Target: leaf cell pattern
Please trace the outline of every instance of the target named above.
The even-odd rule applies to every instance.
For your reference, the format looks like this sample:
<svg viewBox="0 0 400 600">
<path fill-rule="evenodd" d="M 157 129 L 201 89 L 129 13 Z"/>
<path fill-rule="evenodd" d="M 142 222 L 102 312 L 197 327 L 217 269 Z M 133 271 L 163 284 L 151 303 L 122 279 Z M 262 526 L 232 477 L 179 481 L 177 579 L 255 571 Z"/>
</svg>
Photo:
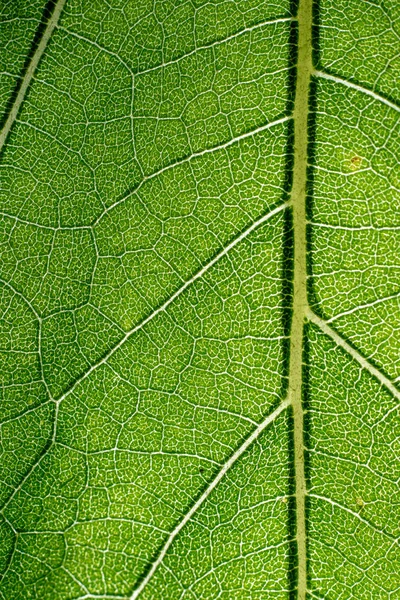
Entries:
<svg viewBox="0 0 400 600">
<path fill-rule="evenodd" d="M 399 72 L 400 4 L 383 0 L 258 0 L 97 0 L 19 1 L 0 4 L 0 111 L 0 239 L 1 420 L 0 431 L 0 599 L 118 600 L 203 599 L 393 600 L 399 596 L 399 431 L 400 369 Z"/>
</svg>

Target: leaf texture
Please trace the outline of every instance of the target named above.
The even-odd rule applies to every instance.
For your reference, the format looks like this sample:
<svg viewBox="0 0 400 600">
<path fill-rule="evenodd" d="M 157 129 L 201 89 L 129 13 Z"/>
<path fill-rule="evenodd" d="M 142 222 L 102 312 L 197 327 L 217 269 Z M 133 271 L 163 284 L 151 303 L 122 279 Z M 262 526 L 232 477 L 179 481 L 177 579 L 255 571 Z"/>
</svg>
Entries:
<svg viewBox="0 0 400 600">
<path fill-rule="evenodd" d="M 0 599 L 5 600 L 162 600 L 284 600 L 394 600 L 400 593 L 399 516 L 398 485 L 400 373 L 399 66 L 400 4 L 383 0 L 260 0 L 156 0 L 59 0 L 46 3 L 21 1 L 0 3 L 0 110 L 0 253 L 0 381 Z"/>
</svg>

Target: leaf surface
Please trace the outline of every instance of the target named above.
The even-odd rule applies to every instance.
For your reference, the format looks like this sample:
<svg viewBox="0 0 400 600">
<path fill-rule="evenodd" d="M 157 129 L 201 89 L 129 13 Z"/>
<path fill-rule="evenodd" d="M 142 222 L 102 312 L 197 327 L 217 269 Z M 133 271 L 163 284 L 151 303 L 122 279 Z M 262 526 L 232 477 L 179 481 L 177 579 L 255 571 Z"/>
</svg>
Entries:
<svg viewBox="0 0 400 600">
<path fill-rule="evenodd" d="M 0 321 L 1 334 L 0 595 L 4 600 L 33 599 L 264 599 L 335 600 L 394 599 L 399 593 L 399 510 L 398 495 L 400 340 L 399 102 L 398 87 L 400 6 L 383 0 L 260 1 L 175 2 L 62 0 L 48 2 L 21 2 L 1 4 L 0 97 L 1 240 Z"/>
</svg>

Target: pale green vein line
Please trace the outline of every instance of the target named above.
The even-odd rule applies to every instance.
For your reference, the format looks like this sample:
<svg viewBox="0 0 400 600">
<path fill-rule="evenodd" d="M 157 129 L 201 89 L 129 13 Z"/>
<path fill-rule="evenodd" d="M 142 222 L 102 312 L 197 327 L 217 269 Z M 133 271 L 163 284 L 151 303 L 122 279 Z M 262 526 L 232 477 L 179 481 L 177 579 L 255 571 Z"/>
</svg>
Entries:
<svg viewBox="0 0 400 600">
<path fill-rule="evenodd" d="M 355 466 L 358 470 L 361 466 L 362 469 L 368 470 L 371 474 L 382 482 L 383 481 L 387 482 L 391 485 L 395 484 L 396 486 L 397 481 L 386 476 L 379 471 L 373 468 L 366 462 L 358 461 L 343 457 L 330 452 L 319 450 L 312 448 L 306 448 L 309 455 L 313 454 L 320 457 L 331 459 L 338 462 L 345 464 L 349 464 Z M 399 407 L 396 405 L 386 413 L 378 423 L 374 423 L 374 427 L 375 426 L 386 419 L 393 411 L 398 411 Z M 332 416 L 332 420 L 337 418 L 337 413 Z M 330 415 L 324 411 L 324 412 L 324 416 Z"/>
<path fill-rule="evenodd" d="M 294 153 L 292 198 L 293 206 L 294 254 L 293 307 L 290 340 L 289 380 L 288 384 L 289 396 L 293 407 L 294 435 L 295 500 L 296 504 L 296 535 L 298 563 L 297 568 L 297 600 L 306 600 L 307 568 L 306 537 L 306 518 L 305 499 L 306 487 L 304 453 L 304 420 L 302 400 L 303 342 L 305 315 L 307 304 L 306 213 L 307 178 L 309 94 L 312 65 L 312 0 L 300 0 L 298 12 L 298 47 L 297 74 L 294 109 Z"/>
<path fill-rule="evenodd" d="M 362 304 L 337 314 L 330 318 L 325 322 L 331 323 L 343 317 L 343 316 L 347 316 L 355 313 L 362 310 L 367 309 L 382 303 L 387 302 L 391 300 L 400 299 L 400 292 L 392 295 L 377 299 L 369 303 Z"/>
<path fill-rule="evenodd" d="M 72 572 L 63 565 L 61 565 L 60 569 L 66 573 L 83 591 L 87 596 L 91 594 L 90 593 L 86 586 L 75 577 Z"/>
<path fill-rule="evenodd" d="M 55 232 L 59 231 L 63 231 L 88 230 L 92 230 L 90 225 L 64 226 L 56 226 L 46 225 L 38 223 L 25 219 L 13 214 L 2 211 L 0 211 L 0 216 L 10 219 L 14 220 L 19 223 L 35 227 L 39 229 L 43 229 Z"/>
<path fill-rule="evenodd" d="M 344 511 L 351 515 L 370 528 L 377 533 L 386 537 L 393 541 L 398 542 L 398 538 L 378 528 L 369 521 L 361 516 L 360 514 L 330 498 L 313 493 L 308 493 L 307 495 L 312 498 L 314 498 L 330 504 L 334 507 Z"/>
<path fill-rule="evenodd" d="M 3 147 L 10 131 L 15 121 L 20 108 L 27 94 L 29 86 L 43 54 L 46 48 L 52 34 L 58 22 L 66 0 L 58 0 L 50 17 L 39 44 L 32 57 L 31 61 L 23 78 L 22 83 L 10 112 L 2 130 L 0 133 L 0 152 Z"/>
<path fill-rule="evenodd" d="M 12 550 L 5 569 L 0 576 L 0 583 L 4 580 L 10 569 L 15 557 L 17 549 L 17 545 L 19 536 L 19 532 L 17 532 L 11 522 L 4 516 L 3 517 L 5 522 L 10 528 L 14 534 L 13 539 L 12 546 Z"/>
<path fill-rule="evenodd" d="M 0 512 L 3 513 L 12 500 L 30 476 L 37 468 L 50 449 L 54 446 L 56 440 L 58 413 L 61 402 L 83 381 L 96 369 L 107 362 L 112 355 L 133 335 L 140 330 L 157 315 L 164 311 L 193 283 L 200 278 L 225 255 L 244 239 L 253 231 L 279 213 L 286 209 L 292 203 L 286 202 L 277 207 L 254 222 L 229 244 L 225 247 L 187 281 L 171 296 L 159 307 L 152 312 L 149 316 L 125 334 L 117 344 L 100 360 L 92 365 L 82 376 L 78 378 L 70 388 L 55 402 L 56 406 L 53 430 L 47 449 L 39 457 L 26 473 L 19 484 L 14 490 L 4 504 Z"/>
<path fill-rule="evenodd" d="M 347 87 L 358 91 L 369 96 L 374 99 L 384 104 L 398 112 L 400 112 L 400 107 L 396 104 L 375 92 L 357 84 L 351 82 L 343 78 L 336 76 L 317 70 L 313 74 L 317 76 L 343 85 Z"/>
<path fill-rule="evenodd" d="M 102 600 L 127 600 L 127 596 L 123 596 L 108 594 L 97 594 L 89 593 L 87 594 L 76 598 L 73 600 L 97 600 L 95 599 Z"/>
<path fill-rule="evenodd" d="M 18 421 L 20 419 L 24 418 L 25 416 L 35 412 L 39 410 L 51 402 L 53 402 L 51 398 L 41 403 L 27 409 L 11 417 L 7 418 L 4 419 L 0 421 L 0 428 L 5 424 L 12 422 Z"/>
<path fill-rule="evenodd" d="M 292 116 L 287 116 L 265 124 L 220 144 L 215 146 L 198 151 L 175 161 L 144 177 L 134 188 L 121 198 L 120 198 L 102 212 L 91 225 L 95 227 L 105 215 L 117 206 L 125 201 L 139 190 L 146 182 L 155 178 L 172 169 L 199 157 L 209 154 L 212 154 L 218 151 L 229 147 L 240 141 L 254 136 L 277 125 L 282 124 L 292 119 Z"/>
<path fill-rule="evenodd" d="M 12 77 L 10 78 L 15 78 L 17 74 L 16 73 L 12 73 L 7 71 L 1 71 L 0 74 L 1 76 Z M 4 23 L 4 21 L 0 23 L 3 25 Z"/>
<path fill-rule="evenodd" d="M 350 226 L 348 225 L 338 225 L 326 223 L 322 223 L 314 221 L 307 221 L 307 224 L 316 227 L 326 228 L 335 230 L 344 231 L 352 231 L 350 232 L 359 231 L 391 231 L 400 230 L 400 225 L 383 226 L 371 225 Z M 339 172 L 340 176 L 344 175 L 346 174 Z M 331 173 L 333 171 L 328 171 Z M 361 171 L 357 171 L 358 173 Z"/>
<path fill-rule="evenodd" d="M 134 74 L 132 70 L 124 60 L 116 53 L 97 43 L 97 42 L 61 26 L 58 26 L 57 29 L 62 32 L 88 44 L 93 46 L 100 51 L 113 57 L 129 72 L 129 74 L 133 76 Z"/>
<path fill-rule="evenodd" d="M 18 22 L 16 23 L 25 22 L 30 22 L 37 23 L 37 19 L 35 17 L 31 17 L 19 16 L 18 14 L 18 16 L 1 20 L 1 25 L 13 23 Z"/>
<path fill-rule="evenodd" d="M 160 451 L 148 451 L 132 450 L 124 448 L 117 448 L 120 452 L 129 455 L 145 456 L 149 457 L 156 456 L 172 456 L 177 457 L 192 458 L 206 462 L 207 462 L 215 466 L 220 466 L 220 463 L 210 458 L 203 456 L 191 453 L 176 452 Z M 110 450 L 89 451 L 85 451 L 79 450 L 74 449 L 75 453 L 77 451 L 87 456 L 105 455 L 109 454 Z M 59 445 L 70 449 L 72 448 L 65 444 L 59 443 Z"/>
<path fill-rule="evenodd" d="M 156 65 L 147 69 L 135 72 L 135 75 L 142 75 L 158 69 L 163 68 L 178 62 L 200 51 L 209 49 L 219 45 L 221 45 L 239 37 L 268 25 L 289 22 L 296 20 L 294 17 L 283 17 L 280 18 L 264 21 L 238 31 L 230 35 L 225 38 L 219 39 L 204 45 L 205 46 L 200 46 L 187 53 L 182 55 L 163 64 Z"/>
<path fill-rule="evenodd" d="M 71 524 L 68 528 L 62 531 L 56 532 L 62 535 L 80 525 L 91 523 L 120 523 L 135 524 L 148 529 L 159 532 L 163 534 L 169 534 L 168 530 L 159 527 L 151 523 L 145 522 L 137 519 L 118 517 L 106 516 L 104 517 L 99 517 L 84 519 L 78 519 Z M 55 533 L 55 530 L 41 530 L 40 529 L 40 533 Z M 24 534 L 35 534 L 39 533 L 39 531 L 24 531 Z"/>
<path fill-rule="evenodd" d="M 41 317 L 29 300 L 20 292 L 16 289 L 8 282 L 0 278 L 0 285 L 4 285 L 6 287 L 17 297 L 18 297 L 26 304 L 33 314 L 38 323 L 38 348 L 35 354 L 37 354 L 40 367 L 41 376 L 41 380 L 45 386 L 47 394 L 49 399 L 53 400 L 51 393 L 46 381 L 44 374 L 42 356 L 41 347 L 42 349 L 42 327 L 43 321 Z"/>
<path fill-rule="evenodd" d="M 85 379 L 96 369 L 103 364 L 105 364 L 112 355 L 133 335 L 139 331 L 157 315 L 163 312 L 190 286 L 201 277 L 224 256 L 229 253 L 232 249 L 249 235 L 253 231 L 289 206 L 291 202 L 286 202 L 261 217 L 255 221 L 237 237 L 226 246 L 179 288 L 160 306 L 156 309 L 147 317 L 124 335 L 118 343 L 99 361 L 93 365 L 61 396 L 57 402 L 58 404 L 67 396 Z"/>
<path fill-rule="evenodd" d="M 354 348 L 347 342 L 334 330 L 333 330 L 325 320 L 319 317 L 312 311 L 308 308 L 306 315 L 308 319 L 319 327 L 322 331 L 336 342 L 336 344 L 348 352 L 361 366 L 364 369 L 370 373 L 384 386 L 389 390 L 396 399 L 400 401 L 400 392 L 386 376 L 375 367 Z"/>
<path fill-rule="evenodd" d="M 3 285 L 9 289 L 15 296 L 19 297 L 30 310 L 34 316 L 36 320 L 40 323 L 42 319 L 41 320 L 41 316 L 37 312 L 29 300 L 9 282 L 0 278 L 0 285 Z"/>
<path fill-rule="evenodd" d="M 94 170 L 86 160 L 82 156 L 81 151 L 76 150 L 63 143 L 64 142 L 53 135 L 49 132 L 27 121 L 16 119 L 16 122 L 41 134 L 45 136 L 55 142 L 55 143 L 66 151 L 66 153 L 70 153 L 76 155 L 84 166 L 94 175 Z"/>
<path fill-rule="evenodd" d="M 316 599 L 317 600 L 324 600 L 324 598 L 322 596 L 318 595 L 318 596 L 313 592 L 308 589 L 307 590 L 307 595 L 308 593 L 311 597 Z"/>
<path fill-rule="evenodd" d="M 162 562 L 168 550 L 176 537 L 221 481 L 228 471 L 250 446 L 261 434 L 267 426 L 271 423 L 291 404 L 288 399 L 281 403 L 279 407 L 264 420 L 252 433 L 228 460 L 223 466 L 217 475 L 196 502 L 186 514 L 184 517 L 170 534 L 157 558 L 152 565 L 148 573 L 139 586 L 132 594 L 131 600 L 135 600 L 138 597 L 149 582 Z"/>
<path fill-rule="evenodd" d="M 67 28 L 59 26 L 58 29 L 63 32 L 83 41 L 112 56 L 118 60 L 128 71 L 132 76 L 140 76 L 175 64 L 199 52 L 221 45 L 248 33 L 255 31 L 269 25 L 290 22 L 296 20 L 292 17 L 283 17 L 260 22 L 252 26 L 239 30 L 224 38 L 218 39 L 201 46 L 197 47 L 190 51 L 168 61 L 140 70 L 133 71 L 122 58 L 116 53 L 101 45 L 97 42 L 79 34 Z"/>
<path fill-rule="evenodd" d="M 216 569 L 221 569 L 222 567 L 226 567 L 233 564 L 237 561 L 237 556 L 234 556 L 226 560 L 218 563 L 215 567 L 213 566 L 208 570 L 199 578 L 194 580 L 193 583 L 187 589 L 193 592 L 193 587 L 197 586 L 200 582 L 205 580 L 210 575 L 214 573 Z M 271 545 L 267 545 L 262 548 L 262 552 L 279 549 L 291 543 L 291 540 L 286 539 L 282 542 L 275 544 Z M 243 551 L 240 556 L 241 559 L 248 559 L 254 556 L 260 555 L 260 549 L 259 549 L 245 553 Z M 274 590 L 268 589 L 269 593 L 275 591 L 280 592 L 283 590 Z M 274 499 L 275 503 L 277 501 Z"/>
<path fill-rule="evenodd" d="M 33 464 L 28 470 L 23 477 L 18 486 L 13 489 L 10 495 L 4 503 L 0 510 L 0 514 L 2 514 L 3 518 L 7 519 L 5 511 L 15 496 L 16 496 L 32 473 L 36 470 L 44 458 L 47 454 L 49 449 L 53 446 L 53 440 L 49 436 L 49 444 L 46 450 L 40 454 Z M 11 522 L 9 522 L 10 525 L 15 532 L 14 528 L 11 524 Z M 5 574 L 3 574 L 0 578 L 4 578 Z"/>
</svg>

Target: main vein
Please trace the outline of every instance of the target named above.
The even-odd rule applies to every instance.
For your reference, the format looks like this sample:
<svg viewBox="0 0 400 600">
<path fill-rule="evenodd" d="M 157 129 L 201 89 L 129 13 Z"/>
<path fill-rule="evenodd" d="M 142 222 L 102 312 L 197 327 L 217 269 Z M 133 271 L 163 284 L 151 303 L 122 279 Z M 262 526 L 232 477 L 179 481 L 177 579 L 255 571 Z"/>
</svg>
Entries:
<svg viewBox="0 0 400 600">
<path fill-rule="evenodd" d="M 2 150 L 8 135 L 15 121 L 21 106 L 26 96 L 31 81 L 52 34 L 58 22 L 66 0 L 58 0 L 55 5 L 53 12 L 49 18 L 41 39 L 32 57 L 22 81 L 21 86 L 15 99 L 3 128 L 0 133 L 0 151 Z"/>
<path fill-rule="evenodd" d="M 292 195 L 294 232 L 294 270 L 293 293 L 293 308 L 290 343 L 289 384 L 289 398 L 293 407 L 294 429 L 295 489 L 296 501 L 296 534 L 298 558 L 298 574 L 297 593 L 298 600 L 306 600 L 306 534 L 305 501 L 306 487 L 304 461 L 304 423 L 302 403 L 302 364 L 304 324 L 307 307 L 306 266 L 306 210 L 307 176 L 307 150 L 310 76 L 312 72 L 312 0 L 300 0 L 298 15 L 298 51 L 294 114 L 294 155 Z"/>
</svg>

